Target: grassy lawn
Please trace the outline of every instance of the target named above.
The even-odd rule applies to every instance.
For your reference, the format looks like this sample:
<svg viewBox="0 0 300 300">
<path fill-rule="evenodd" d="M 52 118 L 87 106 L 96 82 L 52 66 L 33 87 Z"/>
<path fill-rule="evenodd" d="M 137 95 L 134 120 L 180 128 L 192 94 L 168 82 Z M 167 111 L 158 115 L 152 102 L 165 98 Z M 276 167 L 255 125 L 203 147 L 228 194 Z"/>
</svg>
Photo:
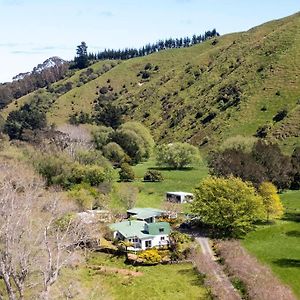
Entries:
<svg viewBox="0 0 300 300">
<path fill-rule="evenodd" d="M 147 299 L 209 299 L 206 289 L 203 287 L 201 278 L 193 268 L 191 264 L 160 265 L 145 267 L 135 267 L 124 264 L 124 258 L 117 258 L 107 254 L 97 253 L 89 260 L 88 265 L 100 265 L 123 269 L 127 269 L 142 272 L 143 276 L 133 277 L 127 275 L 115 274 L 95 274 L 95 272 L 87 268 L 79 274 L 85 282 L 89 282 L 93 281 L 98 287 L 102 286 L 105 291 L 111 295 L 113 299 L 136 299 L 140 298 Z"/>
<path fill-rule="evenodd" d="M 259 227 L 256 231 L 249 234 L 247 236 L 243 242 L 244 246 L 260 260 L 270 266 L 275 274 L 277 274 L 281 280 L 290 286 L 298 297 L 300 300 L 300 191 L 291 191 L 284 193 L 281 197 L 286 210 L 284 220 L 279 221 L 274 225 Z"/>
<path fill-rule="evenodd" d="M 136 206 L 143 207 L 155 207 L 160 208 L 165 198 L 165 193 L 169 191 L 179 191 L 192 192 L 195 187 L 201 180 L 207 176 L 208 170 L 204 162 L 199 163 L 198 165 L 194 165 L 193 168 L 190 168 L 182 170 L 176 170 L 158 169 L 162 174 L 164 178 L 164 181 L 151 183 L 152 182 L 143 182 L 143 177 L 147 169 L 156 167 L 154 158 L 144 163 L 134 166 L 134 171 L 137 177 L 135 183 L 127 183 L 137 186 L 139 189 L 138 197 Z M 114 202 L 116 202 L 116 198 Z"/>
</svg>

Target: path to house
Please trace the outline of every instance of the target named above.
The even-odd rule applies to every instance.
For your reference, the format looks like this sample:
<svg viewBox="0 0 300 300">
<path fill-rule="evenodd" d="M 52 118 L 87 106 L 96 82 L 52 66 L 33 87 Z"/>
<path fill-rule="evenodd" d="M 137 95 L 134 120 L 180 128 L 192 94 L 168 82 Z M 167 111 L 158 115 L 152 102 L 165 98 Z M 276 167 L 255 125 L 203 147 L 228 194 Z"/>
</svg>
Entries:
<svg viewBox="0 0 300 300">
<path fill-rule="evenodd" d="M 223 300 L 237 300 L 241 299 L 240 295 L 239 294 L 235 289 L 230 281 L 228 277 L 224 272 L 222 267 L 220 265 L 216 260 L 217 260 L 209 242 L 209 239 L 206 237 L 195 236 L 195 240 L 199 243 L 202 249 L 202 254 L 210 258 L 211 263 L 210 264 L 211 268 L 210 273 L 212 274 L 206 274 L 212 276 L 216 278 L 217 282 L 224 288 L 224 294 L 222 298 L 222 296 L 218 297 Z"/>
</svg>

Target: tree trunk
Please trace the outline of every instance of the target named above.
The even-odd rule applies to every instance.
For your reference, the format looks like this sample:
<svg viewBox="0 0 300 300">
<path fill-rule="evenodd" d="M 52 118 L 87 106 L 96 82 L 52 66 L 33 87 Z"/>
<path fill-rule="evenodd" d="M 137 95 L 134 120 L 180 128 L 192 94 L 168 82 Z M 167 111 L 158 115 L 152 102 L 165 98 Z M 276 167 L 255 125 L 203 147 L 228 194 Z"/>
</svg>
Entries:
<svg viewBox="0 0 300 300">
<path fill-rule="evenodd" d="M 7 292 L 9 299 L 10 300 L 15 300 L 17 299 L 14 291 L 11 285 L 9 275 L 5 274 L 3 274 L 3 281 L 4 281 Z"/>
</svg>

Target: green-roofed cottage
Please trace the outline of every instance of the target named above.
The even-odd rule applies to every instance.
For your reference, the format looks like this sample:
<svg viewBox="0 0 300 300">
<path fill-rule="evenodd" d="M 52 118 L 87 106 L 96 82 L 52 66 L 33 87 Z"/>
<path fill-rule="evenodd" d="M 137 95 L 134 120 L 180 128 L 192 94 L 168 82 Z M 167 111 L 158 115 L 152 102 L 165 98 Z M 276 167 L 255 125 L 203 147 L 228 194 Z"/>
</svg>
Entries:
<svg viewBox="0 0 300 300">
<path fill-rule="evenodd" d="M 159 247 L 164 246 L 169 244 L 169 235 L 171 231 L 170 225 L 168 222 L 164 222 L 148 223 L 144 221 L 138 220 L 129 220 L 131 219 L 117 223 L 111 224 L 110 227 L 114 232 L 114 238 L 118 240 L 127 241 L 133 243 L 133 247 L 127 248 L 130 250 L 143 250 L 154 247 Z"/>
</svg>

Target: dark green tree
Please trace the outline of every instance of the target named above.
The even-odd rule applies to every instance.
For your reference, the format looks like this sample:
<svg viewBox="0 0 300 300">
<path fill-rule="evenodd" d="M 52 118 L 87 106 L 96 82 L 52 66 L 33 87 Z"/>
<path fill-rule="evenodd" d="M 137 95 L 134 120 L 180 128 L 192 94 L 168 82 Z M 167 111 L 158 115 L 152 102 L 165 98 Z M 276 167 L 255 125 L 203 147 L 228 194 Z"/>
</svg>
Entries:
<svg viewBox="0 0 300 300">
<path fill-rule="evenodd" d="M 293 169 L 293 180 L 291 186 L 292 189 L 300 189 L 300 147 L 296 147 L 293 152 L 293 153 L 291 157 L 291 161 Z"/>
<path fill-rule="evenodd" d="M 80 69 L 82 69 L 88 67 L 89 63 L 88 55 L 87 50 L 88 47 L 87 46 L 85 42 L 81 42 L 81 44 L 77 46 L 76 52 L 75 63 L 76 67 Z"/>
<path fill-rule="evenodd" d="M 32 130 L 30 131 L 39 130 L 45 128 L 47 124 L 46 119 L 46 114 L 35 107 L 28 104 L 26 104 L 20 108 L 20 110 L 10 112 L 5 123 L 4 128 L 4 132 L 9 135 L 10 139 L 22 139 L 22 135 L 24 132 L 24 130 Z"/>
<path fill-rule="evenodd" d="M 95 114 L 95 120 L 96 124 L 114 128 L 115 129 L 121 125 L 122 123 L 122 118 L 124 110 L 121 106 L 115 105 L 109 102 L 105 104 L 101 107 L 99 106 Z"/>
</svg>

